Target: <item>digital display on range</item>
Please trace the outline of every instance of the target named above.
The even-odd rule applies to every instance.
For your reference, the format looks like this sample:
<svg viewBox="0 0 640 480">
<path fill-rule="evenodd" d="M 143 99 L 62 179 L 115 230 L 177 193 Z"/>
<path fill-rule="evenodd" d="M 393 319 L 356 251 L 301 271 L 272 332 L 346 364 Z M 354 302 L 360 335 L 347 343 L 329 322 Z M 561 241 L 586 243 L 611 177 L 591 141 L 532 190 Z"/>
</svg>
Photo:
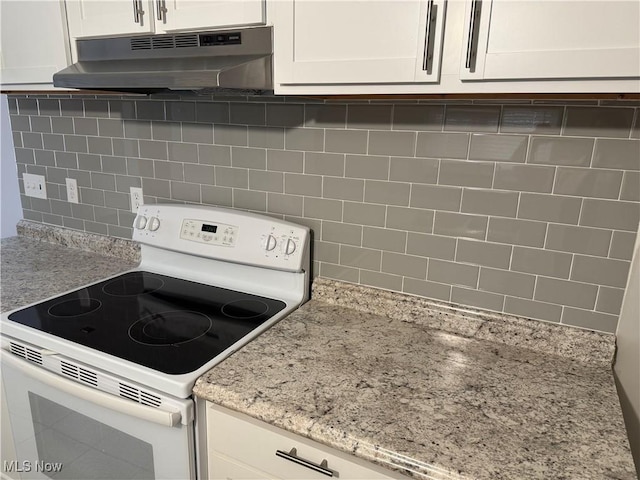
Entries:
<svg viewBox="0 0 640 480">
<path fill-rule="evenodd" d="M 201 230 L 204 232 L 216 233 L 217 231 L 217 227 L 216 225 L 202 224 L 202 226 Z"/>
</svg>

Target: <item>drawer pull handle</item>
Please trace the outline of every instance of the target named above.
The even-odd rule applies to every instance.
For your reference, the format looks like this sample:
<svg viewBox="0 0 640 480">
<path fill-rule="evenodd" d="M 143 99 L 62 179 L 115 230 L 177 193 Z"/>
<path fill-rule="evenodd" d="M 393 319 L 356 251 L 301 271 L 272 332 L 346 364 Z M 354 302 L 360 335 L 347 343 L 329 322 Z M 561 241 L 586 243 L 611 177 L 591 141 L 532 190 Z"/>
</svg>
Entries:
<svg viewBox="0 0 640 480">
<path fill-rule="evenodd" d="M 330 477 L 334 477 L 334 472 L 328 468 L 328 463 L 326 459 L 323 459 L 321 463 L 317 464 L 297 456 L 297 448 L 293 448 L 288 452 L 280 450 L 276 450 L 276 456 L 280 457 L 298 464 L 302 466 L 306 467 Z"/>
</svg>

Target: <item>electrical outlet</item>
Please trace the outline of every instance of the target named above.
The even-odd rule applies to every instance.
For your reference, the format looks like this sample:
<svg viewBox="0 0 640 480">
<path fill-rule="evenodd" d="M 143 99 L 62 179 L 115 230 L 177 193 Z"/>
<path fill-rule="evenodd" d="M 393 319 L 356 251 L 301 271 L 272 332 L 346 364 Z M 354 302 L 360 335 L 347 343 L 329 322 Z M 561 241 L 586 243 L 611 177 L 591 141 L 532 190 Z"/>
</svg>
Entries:
<svg viewBox="0 0 640 480">
<path fill-rule="evenodd" d="M 143 192 L 142 188 L 136 187 L 130 187 L 130 191 L 131 209 L 132 212 L 137 213 L 138 209 L 143 203 Z"/>
<path fill-rule="evenodd" d="M 79 203 L 78 189 L 77 184 L 77 180 L 72 178 L 66 178 L 67 201 L 71 203 Z"/>
<path fill-rule="evenodd" d="M 26 196 L 44 199 L 48 198 L 47 197 L 46 190 L 45 177 L 42 175 L 38 175 L 23 173 L 23 179 L 25 194 Z"/>
</svg>

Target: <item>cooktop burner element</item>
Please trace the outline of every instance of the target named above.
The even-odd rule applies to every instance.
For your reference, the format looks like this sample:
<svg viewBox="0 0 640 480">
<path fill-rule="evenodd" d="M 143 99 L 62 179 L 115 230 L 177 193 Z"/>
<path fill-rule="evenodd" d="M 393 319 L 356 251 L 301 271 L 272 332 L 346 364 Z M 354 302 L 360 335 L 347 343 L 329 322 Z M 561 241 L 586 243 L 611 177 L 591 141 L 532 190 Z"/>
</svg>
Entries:
<svg viewBox="0 0 640 480">
<path fill-rule="evenodd" d="M 129 330 L 129 336 L 134 340 L 141 343 L 149 345 L 175 345 L 193 340 L 207 333 L 212 328 L 212 320 L 207 316 L 198 312 L 190 311 L 168 311 L 149 315 L 141 319 L 132 325 Z"/>
<path fill-rule="evenodd" d="M 268 320 L 287 305 L 282 301 L 153 273 L 139 271 L 128 273 L 75 291 L 48 301 L 11 313 L 8 318 L 13 321 L 135 363 L 169 374 L 181 374 L 194 371 Z M 66 317 L 64 322 L 58 317 Z"/>
<path fill-rule="evenodd" d="M 72 317 L 86 315 L 100 308 L 102 304 L 100 301 L 92 298 L 79 298 L 75 299 L 61 301 L 51 306 L 48 311 L 49 315 L 56 317 Z"/>
<path fill-rule="evenodd" d="M 270 307 L 265 303 L 258 300 L 241 300 L 237 301 L 232 301 L 222 306 L 222 313 L 229 317 L 239 319 L 248 319 L 257 317 L 267 312 Z"/>
</svg>

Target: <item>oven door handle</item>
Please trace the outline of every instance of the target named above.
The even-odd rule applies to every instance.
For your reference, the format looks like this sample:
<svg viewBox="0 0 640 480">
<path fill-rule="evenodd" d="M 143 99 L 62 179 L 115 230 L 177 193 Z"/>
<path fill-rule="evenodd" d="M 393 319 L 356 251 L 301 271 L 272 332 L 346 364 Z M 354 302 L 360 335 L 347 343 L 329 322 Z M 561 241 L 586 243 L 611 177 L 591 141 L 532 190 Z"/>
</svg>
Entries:
<svg viewBox="0 0 640 480">
<path fill-rule="evenodd" d="M 137 418 L 170 427 L 177 425 L 181 419 L 181 412 L 169 412 L 136 403 L 131 400 L 126 399 L 85 386 L 60 376 L 52 372 L 30 364 L 28 361 L 2 350 L 1 355 L 2 364 L 14 367 L 22 373 L 51 387 L 100 406 Z"/>
</svg>

